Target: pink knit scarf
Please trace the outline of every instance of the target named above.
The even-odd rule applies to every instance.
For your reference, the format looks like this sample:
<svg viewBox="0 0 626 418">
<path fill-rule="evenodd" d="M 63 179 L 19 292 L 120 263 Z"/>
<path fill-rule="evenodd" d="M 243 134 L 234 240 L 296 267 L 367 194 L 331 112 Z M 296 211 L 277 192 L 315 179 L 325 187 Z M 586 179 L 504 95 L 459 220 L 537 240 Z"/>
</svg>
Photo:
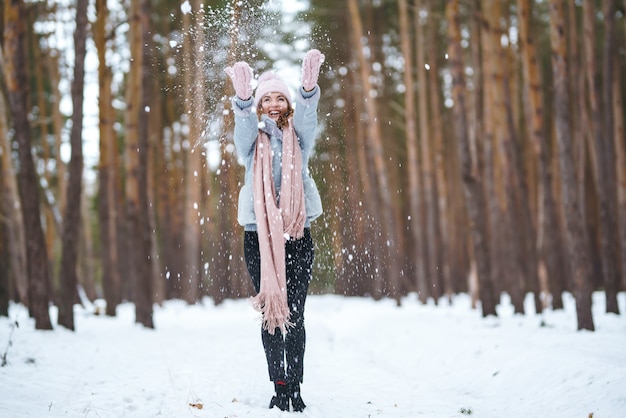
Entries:
<svg viewBox="0 0 626 418">
<path fill-rule="evenodd" d="M 272 169 L 272 152 L 268 135 L 259 129 L 254 161 L 253 182 L 254 207 L 257 224 L 261 263 L 260 292 L 252 300 L 253 307 L 262 313 L 262 327 L 273 334 L 278 327 L 284 335 L 288 326 L 293 326 L 289 321 L 290 315 L 287 298 L 285 256 L 285 242 L 291 238 L 299 239 L 303 237 L 306 214 L 302 175 L 302 161 L 301 152 L 291 119 L 282 131 L 282 174 L 279 204 L 277 205 Z"/>
</svg>

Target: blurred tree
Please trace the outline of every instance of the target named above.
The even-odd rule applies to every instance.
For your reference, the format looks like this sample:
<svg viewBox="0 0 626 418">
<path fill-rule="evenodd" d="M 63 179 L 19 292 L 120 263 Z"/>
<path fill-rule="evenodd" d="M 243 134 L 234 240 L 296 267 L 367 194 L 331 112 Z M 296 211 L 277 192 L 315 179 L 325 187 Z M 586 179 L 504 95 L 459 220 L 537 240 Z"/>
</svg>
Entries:
<svg viewBox="0 0 626 418">
<path fill-rule="evenodd" d="M 14 299 L 24 304 L 28 304 L 28 278 L 26 264 L 24 229 L 21 212 L 18 210 L 20 206 L 13 159 L 13 153 L 9 133 L 9 124 L 7 118 L 8 111 L 4 94 L 0 94 L 0 189 L 2 196 L 0 207 L 0 221 L 5 227 L 5 235 L 8 244 L 4 254 L 8 257 L 3 263 L 6 267 L 6 274 L 2 277 L 6 281 L 5 288 L 7 300 Z M 2 90 L 5 91 L 4 74 L 4 62 L 0 47 L 0 69 L 2 69 Z"/>
<path fill-rule="evenodd" d="M 567 49 L 564 12 L 564 5 L 562 0 L 550 0 L 550 28 L 552 51 L 552 64 L 554 76 L 556 136 L 559 150 L 558 154 L 561 183 L 561 208 L 565 221 L 565 228 L 567 252 L 567 257 L 571 266 L 573 291 L 576 301 L 578 329 L 594 330 L 594 325 L 591 310 L 591 288 L 589 256 L 589 251 L 584 230 L 584 222 L 580 206 L 572 150 L 569 110 L 569 100 L 567 65 Z"/>
<path fill-rule="evenodd" d="M 44 235 L 40 219 L 40 206 L 38 182 L 31 149 L 31 127 L 28 118 L 29 113 L 28 96 L 30 91 L 24 69 L 27 68 L 25 34 L 24 24 L 26 23 L 25 6 L 23 0 L 4 2 L 4 71 L 15 137 L 18 146 L 19 170 L 17 175 L 26 244 L 26 251 L 28 282 L 28 301 L 29 313 L 35 320 L 35 329 L 51 329 L 52 327 L 48 310 L 48 304 L 50 297 L 48 285 L 49 275 L 48 263 Z"/>
<path fill-rule="evenodd" d="M 543 105 L 544 101 L 543 92 L 544 87 L 540 75 L 535 39 L 531 30 L 532 12 L 532 3 L 522 0 L 517 1 L 518 12 L 521 56 L 523 65 L 524 85 L 526 101 L 526 120 L 530 121 L 530 127 L 527 135 L 531 143 L 537 169 L 538 191 L 537 250 L 541 261 L 538 267 L 543 273 L 549 290 L 552 294 L 552 306 L 557 309 L 563 307 L 562 294 L 566 286 L 563 271 L 564 267 L 561 249 L 560 231 L 558 227 L 558 219 L 552 185 L 552 170 L 550 162 L 550 144 L 545 126 Z"/>
<path fill-rule="evenodd" d="M 146 55 L 150 50 L 150 7 L 148 0 L 132 0 L 130 4 L 130 45 L 131 55 L 128 87 L 126 93 L 127 106 L 126 111 L 126 179 L 125 183 L 126 197 L 126 213 L 128 249 L 131 253 L 130 258 L 132 267 L 128 278 L 132 286 L 132 300 L 135 305 L 136 322 L 148 328 L 153 328 L 152 307 L 153 300 L 152 287 L 153 277 L 151 255 L 151 245 L 152 233 L 150 222 L 147 184 L 149 147 L 149 129 L 147 117 L 150 105 L 150 63 Z"/>
<path fill-rule="evenodd" d="M 437 209 L 437 192 L 433 170 L 434 157 L 432 144 L 434 140 L 432 133 L 434 132 L 432 119 L 429 110 L 429 96 L 434 93 L 429 90 L 426 71 L 426 44 L 435 40 L 426 38 L 424 27 L 427 21 L 433 19 L 430 5 L 428 1 L 417 0 L 414 17 L 416 32 L 416 65 L 419 93 L 418 97 L 420 150 L 423 205 L 422 215 L 423 223 L 422 227 L 425 252 L 424 253 L 429 294 L 436 303 L 443 294 L 443 287 L 439 270 L 440 266 L 440 234 L 438 229 L 439 217 Z"/>
<path fill-rule="evenodd" d="M 202 70 L 202 65 L 206 60 L 204 52 L 204 33 L 202 27 L 202 15 L 200 11 L 200 4 L 199 0 L 194 0 L 189 3 L 194 13 L 184 13 L 183 18 L 183 65 L 186 70 L 183 75 L 184 113 L 189 128 L 187 146 L 185 150 L 184 197 L 183 253 L 185 262 L 180 283 L 183 300 L 192 305 L 198 300 L 200 295 L 201 271 L 200 236 L 200 222 L 202 215 L 200 208 L 202 189 L 201 174 L 204 155 L 201 138 L 201 117 L 206 111 L 202 97 L 205 93 L 207 86 L 204 78 L 206 74 Z"/>
<path fill-rule="evenodd" d="M 121 282 L 118 264 L 117 227 L 118 220 L 117 201 L 117 195 L 115 191 L 115 175 L 116 169 L 114 155 L 117 151 L 115 134 L 113 125 L 115 120 L 114 110 L 112 106 L 112 71 L 106 60 L 107 48 L 107 38 L 111 35 L 107 33 L 108 21 L 108 9 L 106 5 L 106 0 L 96 0 L 96 21 L 93 27 L 93 35 L 98 54 L 99 105 L 99 131 L 100 139 L 99 143 L 98 190 L 98 206 L 100 241 L 100 256 L 102 267 L 102 283 L 103 295 L 106 302 L 105 314 L 109 316 L 115 316 L 117 307 L 122 297 Z"/>
<path fill-rule="evenodd" d="M 396 255 L 397 247 L 396 227 L 397 218 L 394 212 L 394 199 L 391 193 L 392 187 L 389 181 L 389 173 L 385 165 L 385 160 L 379 115 L 370 72 L 371 65 L 366 58 L 362 41 L 364 32 L 361 18 L 356 0 L 349 0 L 348 5 L 351 27 L 353 34 L 351 38 L 354 43 L 354 51 L 356 55 L 360 76 L 359 80 L 363 89 L 363 96 L 368 134 L 367 140 L 365 144 L 368 155 L 368 160 L 373 165 L 375 188 L 373 192 L 376 197 L 375 218 L 376 222 L 380 222 L 381 231 L 376 237 L 378 244 L 373 248 L 376 252 L 374 259 L 375 268 L 373 296 L 379 298 L 387 294 L 400 303 L 400 270 Z"/>
<path fill-rule="evenodd" d="M 83 166 L 83 150 L 82 146 L 84 89 L 87 28 L 87 14 L 88 0 L 78 0 L 76 10 L 76 28 L 74 34 L 74 76 L 71 89 L 73 109 L 72 116 L 72 127 L 70 135 L 71 155 L 69 166 L 65 210 L 63 221 L 62 244 L 62 253 L 60 274 L 61 282 L 61 294 L 59 300 L 59 311 L 58 320 L 59 324 L 74 331 L 74 320 L 73 309 L 74 303 L 78 300 L 77 289 L 78 282 L 77 273 L 79 238 L 81 223 L 81 205 Z"/>
<path fill-rule="evenodd" d="M 413 55 L 413 45 L 417 45 L 417 54 L 421 53 L 422 38 L 417 39 L 413 43 L 410 28 L 414 27 L 420 28 L 418 32 L 421 35 L 420 10 L 416 7 L 414 11 L 415 17 L 415 26 L 409 25 L 411 14 L 406 0 L 400 0 L 398 4 L 400 39 L 404 62 L 404 76 L 403 80 L 405 89 L 404 98 L 404 122 L 406 129 L 406 144 L 408 187 L 410 191 L 408 199 L 410 218 L 408 225 L 413 243 L 414 253 L 409 258 L 411 266 L 415 273 L 416 281 L 415 285 L 421 302 L 425 303 L 430 293 L 430 287 L 427 279 L 426 268 L 425 247 L 433 248 L 434 241 L 430 241 L 431 245 L 424 245 L 428 240 L 423 232 L 421 191 L 420 182 L 420 168 L 424 161 L 420 162 L 419 157 L 418 128 L 415 104 L 415 87 L 413 71 L 414 66 Z M 420 97 L 420 112 L 423 105 L 422 99 L 427 97 L 422 72 L 419 66 L 421 61 L 423 70 L 423 57 L 418 57 L 418 63 L 417 70 L 420 75 L 419 93 Z M 422 134 L 428 130 L 426 117 L 420 113 L 420 125 Z M 427 138 L 421 138 L 422 142 L 426 142 Z M 429 274 L 428 278 L 432 278 Z"/>
<path fill-rule="evenodd" d="M 584 2 L 583 7 L 583 18 L 584 34 L 583 41 L 585 56 L 585 69 L 588 97 L 591 115 L 589 122 L 593 134 L 589 138 L 589 146 L 596 199 L 598 207 L 590 208 L 598 212 L 599 253 L 601 261 L 601 269 L 607 300 L 607 312 L 618 312 L 616 293 L 617 276 L 616 253 L 616 235 L 617 228 L 613 211 L 613 199 L 615 195 L 616 185 L 615 181 L 613 141 L 606 141 L 606 129 L 604 115 L 613 113 L 604 111 L 602 99 L 602 86 L 599 76 L 598 59 L 602 55 L 596 54 L 595 35 L 596 17 L 597 11 L 594 2 Z M 605 43 L 610 43 L 613 36 L 610 29 L 606 35 Z M 613 66 L 608 58 L 601 62 L 606 66 Z M 608 23 L 613 20 L 613 16 L 607 14 L 606 19 Z M 611 79 L 604 79 L 606 83 L 612 84 Z M 608 121 L 611 125 L 612 132 L 612 121 Z"/>
<path fill-rule="evenodd" d="M 496 302 L 491 279 L 487 222 L 488 213 L 486 209 L 481 178 L 477 163 L 472 157 L 468 135 L 469 131 L 469 125 L 467 121 L 466 98 L 466 87 L 464 73 L 463 54 L 459 21 L 458 0 L 447 0 L 446 7 L 446 17 L 448 24 L 449 58 L 451 63 L 452 81 L 452 98 L 454 102 L 453 110 L 455 114 L 455 129 L 458 151 L 461 164 L 461 177 L 463 181 L 466 208 L 471 227 L 470 229 L 472 242 L 473 254 L 475 260 L 479 284 L 479 292 L 483 316 L 496 315 Z"/>
</svg>

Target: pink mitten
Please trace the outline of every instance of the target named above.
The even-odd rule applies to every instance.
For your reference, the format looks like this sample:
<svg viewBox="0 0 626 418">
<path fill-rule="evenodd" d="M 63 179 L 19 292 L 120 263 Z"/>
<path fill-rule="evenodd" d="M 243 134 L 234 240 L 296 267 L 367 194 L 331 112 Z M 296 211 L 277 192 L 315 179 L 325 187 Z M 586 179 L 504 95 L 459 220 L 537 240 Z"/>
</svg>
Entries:
<svg viewBox="0 0 626 418">
<path fill-rule="evenodd" d="M 302 85 L 306 91 L 310 91 L 316 86 L 318 79 L 319 72 L 321 65 L 324 61 L 325 56 L 317 49 L 312 49 L 306 53 L 303 60 L 302 69 Z"/>
<path fill-rule="evenodd" d="M 225 72 L 229 75 L 233 83 L 236 95 L 243 100 L 249 99 L 252 95 L 252 87 L 251 83 L 253 76 L 253 71 L 249 65 L 245 62 L 241 61 L 236 63 L 231 68 L 230 66 L 225 68 Z"/>
</svg>

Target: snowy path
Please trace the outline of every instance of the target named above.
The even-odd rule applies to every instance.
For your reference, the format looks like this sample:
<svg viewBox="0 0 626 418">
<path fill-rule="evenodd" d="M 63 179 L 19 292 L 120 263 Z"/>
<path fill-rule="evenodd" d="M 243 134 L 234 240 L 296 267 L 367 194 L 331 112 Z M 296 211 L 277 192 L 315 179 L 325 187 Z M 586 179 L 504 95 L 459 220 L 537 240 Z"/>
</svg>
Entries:
<svg viewBox="0 0 626 418">
<path fill-rule="evenodd" d="M 573 301 L 568 296 L 566 311 L 515 317 L 509 304 L 499 306 L 499 318 L 481 319 L 479 311 L 471 310 L 467 296 L 456 297 L 453 306 L 420 306 L 413 297 L 405 299 L 400 309 L 390 300 L 375 302 L 371 300 L 333 296 L 311 296 L 307 303 L 307 348 L 303 397 L 308 407 L 300 417 L 408 417 L 446 418 L 451 417 L 585 417 L 603 418 L 626 417 L 626 317 L 603 314 L 603 294 L 594 294 L 595 333 L 576 331 Z M 294 414 L 266 409 L 273 390 L 267 378 L 256 314 L 242 299 L 214 307 L 211 302 L 191 307 L 175 300 L 155 309 L 156 331 L 145 330 L 133 323 L 133 306 L 126 304 L 119 307 L 117 318 L 96 317 L 77 309 L 75 334 L 61 328 L 51 332 L 35 331 L 23 306 L 11 307 L 11 320 L 17 320 L 21 326 L 14 331 L 8 355 L 9 365 L 0 369 L 0 417 L 286 417 Z M 4 352 L 11 330 L 10 319 L 0 317 L 0 350 Z M 626 294 L 620 294 L 620 310 L 626 312 Z M 203 405 L 202 410 L 191 406 L 191 402 Z"/>
</svg>

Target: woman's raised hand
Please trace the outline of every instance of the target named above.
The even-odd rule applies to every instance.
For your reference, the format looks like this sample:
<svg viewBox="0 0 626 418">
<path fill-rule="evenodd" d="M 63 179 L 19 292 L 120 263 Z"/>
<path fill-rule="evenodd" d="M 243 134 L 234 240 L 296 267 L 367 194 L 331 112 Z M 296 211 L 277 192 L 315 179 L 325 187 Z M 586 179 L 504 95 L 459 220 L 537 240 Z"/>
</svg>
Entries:
<svg viewBox="0 0 626 418">
<path fill-rule="evenodd" d="M 311 91 L 316 86 L 318 79 L 320 69 L 321 65 L 324 61 L 325 57 L 320 51 L 316 49 L 312 49 L 305 54 L 302 65 L 302 85 L 306 91 Z"/>
<path fill-rule="evenodd" d="M 225 68 L 225 71 L 232 80 L 237 97 L 243 100 L 248 100 L 252 95 L 252 87 L 253 69 L 245 62 L 241 61 L 236 63 L 231 67 L 229 66 Z"/>
</svg>

